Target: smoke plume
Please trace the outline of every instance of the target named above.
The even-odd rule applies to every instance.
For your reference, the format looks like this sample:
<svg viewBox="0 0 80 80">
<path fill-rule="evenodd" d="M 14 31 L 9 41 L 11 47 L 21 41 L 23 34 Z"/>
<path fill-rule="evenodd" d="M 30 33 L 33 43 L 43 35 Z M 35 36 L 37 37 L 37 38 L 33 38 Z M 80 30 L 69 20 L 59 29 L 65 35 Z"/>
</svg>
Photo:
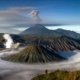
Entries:
<svg viewBox="0 0 80 80">
<path fill-rule="evenodd" d="M 41 21 L 40 17 L 39 16 L 39 11 L 37 10 L 32 10 L 29 15 L 31 16 L 33 21 L 31 21 L 35 24 L 39 24 Z"/>
<path fill-rule="evenodd" d="M 9 34 L 4 34 L 3 37 L 6 41 L 4 44 L 5 47 L 7 48 L 11 48 L 14 43 L 13 40 Z"/>
</svg>

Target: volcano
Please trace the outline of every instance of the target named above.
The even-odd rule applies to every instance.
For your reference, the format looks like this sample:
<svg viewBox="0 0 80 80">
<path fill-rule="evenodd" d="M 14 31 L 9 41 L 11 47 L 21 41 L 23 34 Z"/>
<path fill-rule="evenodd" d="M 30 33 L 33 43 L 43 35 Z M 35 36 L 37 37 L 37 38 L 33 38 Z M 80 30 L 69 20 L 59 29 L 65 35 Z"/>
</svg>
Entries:
<svg viewBox="0 0 80 80">
<path fill-rule="evenodd" d="M 19 62 L 28 63 L 43 63 L 55 61 L 59 61 L 65 59 L 54 52 L 52 51 L 50 51 L 42 46 L 36 45 L 28 45 L 25 49 L 18 53 L 7 57 L 3 59 L 15 62 Z"/>
<path fill-rule="evenodd" d="M 56 36 L 54 35 L 58 36 L 57 35 L 59 36 L 59 34 L 54 31 L 54 32 L 48 29 L 42 25 L 40 24 L 37 24 L 33 25 L 29 28 L 22 32 L 20 35 L 24 35 L 35 36 Z"/>
<path fill-rule="evenodd" d="M 28 34 L 33 35 L 37 34 L 38 35 L 42 34 L 42 32 L 46 32 L 45 33 L 49 31 L 49 30 L 42 25 L 41 24 L 37 24 L 35 25 L 34 25 L 29 28 L 21 33 L 21 34 L 25 34 L 23 35 Z"/>
<path fill-rule="evenodd" d="M 59 36 L 61 37 L 39 37 L 41 38 L 37 37 L 32 37 L 28 39 L 27 37 L 27 40 L 26 40 L 28 44 L 35 44 L 43 46 L 46 48 L 57 52 L 62 51 L 67 51 L 80 50 L 80 40 L 71 38 L 69 37 L 63 36 Z"/>
<path fill-rule="evenodd" d="M 76 39 L 80 39 L 80 34 L 73 31 L 61 29 L 51 30 L 48 29 L 44 26 L 40 24 L 36 24 L 34 25 L 33 25 L 29 28 L 22 32 L 20 35 L 24 35 L 35 36 L 46 36 L 50 37 L 57 36 L 65 36 L 70 37 Z"/>
</svg>

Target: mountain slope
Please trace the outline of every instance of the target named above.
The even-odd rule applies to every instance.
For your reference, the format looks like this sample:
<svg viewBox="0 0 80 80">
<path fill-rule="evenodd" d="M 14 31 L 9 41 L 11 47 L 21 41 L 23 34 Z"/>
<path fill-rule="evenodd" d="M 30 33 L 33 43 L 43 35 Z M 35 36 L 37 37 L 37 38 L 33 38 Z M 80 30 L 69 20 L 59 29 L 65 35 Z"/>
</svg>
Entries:
<svg viewBox="0 0 80 80">
<path fill-rule="evenodd" d="M 30 63 L 44 63 L 54 61 L 59 61 L 65 59 L 65 57 L 64 59 L 61 55 L 60 57 L 60 52 L 63 51 L 67 51 L 80 50 L 80 41 L 75 39 L 64 36 L 60 36 L 62 37 L 48 38 L 43 38 L 31 39 L 31 41 L 29 40 L 28 39 L 27 46 L 25 49 L 18 53 L 4 58 L 6 60 L 17 62 Z"/>
<path fill-rule="evenodd" d="M 50 51 L 42 46 L 36 45 L 28 45 L 26 48 L 19 53 L 9 56 L 3 59 L 12 61 L 17 62 L 21 62 L 26 63 L 24 62 L 29 63 L 44 63 L 54 61 L 59 61 L 65 59 L 52 51 Z"/>
<path fill-rule="evenodd" d="M 47 38 L 37 38 L 33 39 L 35 38 L 31 39 L 31 42 L 30 40 L 26 42 L 30 44 L 35 44 L 43 46 L 48 49 L 55 51 L 58 51 L 56 52 L 61 51 L 70 51 L 78 49 L 80 50 L 80 41 L 75 39 L 64 36 L 60 36 L 62 37 L 57 37 L 49 38 L 51 37 Z"/>
<path fill-rule="evenodd" d="M 20 45 L 24 45 L 25 43 L 25 41 L 22 36 L 21 36 L 14 34 L 9 34 L 13 40 L 15 44 L 16 43 L 20 43 Z M 4 44 L 6 41 L 3 37 L 4 34 L 2 33 L 0 33 L 0 48 L 5 48 Z"/>
<path fill-rule="evenodd" d="M 65 36 L 70 37 L 76 39 L 80 39 L 80 34 L 73 31 L 61 29 L 54 30 L 50 30 L 44 27 L 44 26 L 40 24 L 36 24 L 32 26 L 21 33 L 20 35 L 27 35 L 32 36 L 30 35 L 39 36 Z"/>
<path fill-rule="evenodd" d="M 25 40 L 23 39 L 24 38 L 18 35 L 10 34 L 11 38 L 13 39 L 14 43 L 18 42 L 21 43 L 25 43 Z"/>
<path fill-rule="evenodd" d="M 70 37 L 76 39 L 80 39 L 80 34 L 73 31 L 61 29 L 57 29 L 56 31 L 55 29 L 55 32 L 64 36 Z"/>
<path fill-rule="evenodd" d="M 51 31 L 43 26 L 44 25 L 38 24 L 36 24 L 32 26 L 21 33 L 20 35 L 29 35 L 33 36 L 31 35 L 36 36 L 56 36 L 54 35 L 58 36 L 60 35 L 54 32 L 52 34 L 52 31 Z"/>
</svg>

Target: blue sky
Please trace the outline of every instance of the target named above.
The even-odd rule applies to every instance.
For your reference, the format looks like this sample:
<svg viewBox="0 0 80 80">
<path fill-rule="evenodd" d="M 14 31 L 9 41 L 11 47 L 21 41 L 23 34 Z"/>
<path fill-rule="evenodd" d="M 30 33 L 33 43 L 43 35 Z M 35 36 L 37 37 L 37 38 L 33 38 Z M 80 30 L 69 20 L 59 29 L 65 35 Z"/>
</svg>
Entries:
<svg viewBox="0 0 80 80">
<path fill-rule="evenodd" d="M 79 29 L 80 25 L 80 0 L 0 0 L 0 26 L 1 30 L 4 30 L 5 32 L 5 28 L 7 30 L 7 29 L 11 29 L 10 32 L 12 29 L 13 28 L 14 28 L 21 31 L 22 30 L 26 29 L 27 26 L 28 28 L 27 24 L 32 23 L 34 23 L 34 21 L 37 17 L 39 19 L 40 18 L 43 24 L 66 24 L 68 25 L 56 26 L 46 26 L 50 29 L 54 29 L 61 28 L 69 30 L 75 31 L 79 33 L 80 33 L 80 27 Z M 32 17 L 31 14 L 35 8 L 37 10 L 39 11 L 39 15 L 36 16 L 36 17 Z M 6 28 L 4 27 L 8 27 Z"/>
<path fill-rule="evenodd" d="M 1 10 L 12 7 L 32 7 L 38 9 L 40 12 L 40 14 L 39 14 L 41 18 L 42 19 L 52 23 L 56 23 L 57 21 L 57 23 L 66 24 L 80 24 L 80 0 L 0 0 L 0 8 Z"/>
</svg>

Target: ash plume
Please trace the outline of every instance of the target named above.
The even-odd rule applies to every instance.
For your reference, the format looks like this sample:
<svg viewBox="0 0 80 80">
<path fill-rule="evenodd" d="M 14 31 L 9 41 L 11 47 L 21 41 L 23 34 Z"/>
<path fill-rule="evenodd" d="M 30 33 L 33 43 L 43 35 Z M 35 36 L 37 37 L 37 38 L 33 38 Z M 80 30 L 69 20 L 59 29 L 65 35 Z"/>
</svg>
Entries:
<svg viewBox="0 0 80 80">
<path fill-rule="evenodd" d="M 32 18 L 33 25 L 34 24 L 38 24 L 42 21 L 41 20 L 39 16 L 39 11 L 37 10 L 32 10 L 29 14 Z"/>
</svg>

